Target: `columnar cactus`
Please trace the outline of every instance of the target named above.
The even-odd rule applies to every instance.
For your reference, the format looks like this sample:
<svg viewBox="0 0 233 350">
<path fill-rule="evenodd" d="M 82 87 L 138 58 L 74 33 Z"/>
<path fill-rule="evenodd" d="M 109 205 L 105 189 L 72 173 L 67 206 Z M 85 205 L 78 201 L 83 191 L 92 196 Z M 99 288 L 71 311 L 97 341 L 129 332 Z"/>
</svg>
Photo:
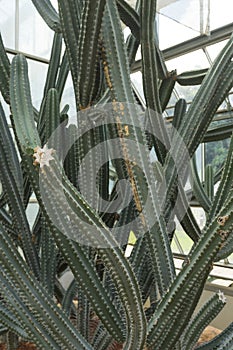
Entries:
<svg viewBox="0 0 233 350">
<path fill-rule="evenodd" d="M 194 154 L 199 144 L 206 140 L 220 137 L 221 132 L 230 136 L 229 130 L 208 129 L 217 109 L 233 85 L 233 36 L 228 42 L 210 69 L 183 73 L 168 72 L 158 45 L 155 30 L 156 0 L 138 0 L 135 10 L 124 0 L 58 0 L 59 14 L 48 0 L 31 0 L 49 27 L 55 32 L 48 72 L 40 108 L 36 110 L 32 103 L 26 58 L 21 54 L 16 55 L 10 64 L 1 38 L 0 45 L 0 90 L 11 111 L 11 120 L 16 142 L 12 138 L 4 110 L 0 104 L 0 177 L 2 188 L 0 203 L 0 283 L 1 287 L 0 320 L 0 333 L 8 333 L 8 347 L 12 348 L 18 337 L 34 342 L 38 349 L 135 350 L 145 349 L 168 350 L 176 349 L 193 350 L 203 330 L 224 307 L 226 300 L 221 292 L 214 295 L 195 316 L 195 309 L 214 262 L 233 252 L 232 138 L 217 193 L 213 192 L 214 179 L 212 167 L 208 168 L 204 186 L 199 179 Z M 179 274 L 176 273 L 171 247 L 175 214 L 193 242 L 193 246 Z M 184 99 L 176 103 L 171 132 L 166 126 L 162 113 L 166 108 L 176 82 L 182 85 L 201 85 L 188 111 Z M 137 105 L 129 73 L 140 43 L 141 45 L 143 86 L 147 108 L 145 112 Z M 206 226 L 201 230 L 192 214 L 184 187 L 190 162 L 193 176 L 193 193 L 207 214 Z M 61 100 L 69 70 L 72 76 L 77 112 L 77 126 L 70 124 L 69 106 L 61 106 Z M 223 333 L 199 349 L 232 349 L 233 337 L 232 324 Z M 32 193 L 37 197 L 39 210 L 32 229 L 27 221 L 26 210 Z M 72 281 L 65 289 L 59 279 L 66 270 L 72 272 Z M 121 20 L 131 29 L 131 35 L 125 43 L 122 31 Z M 131 234 L 137 238 L 129 257 L 126 253 L 126 248 Z M 151 162 L 151 151 L 157 155 L 157 162 Z M 65 53 L 61 58 L 62 38 L 65 43 Z"/>
</svg>

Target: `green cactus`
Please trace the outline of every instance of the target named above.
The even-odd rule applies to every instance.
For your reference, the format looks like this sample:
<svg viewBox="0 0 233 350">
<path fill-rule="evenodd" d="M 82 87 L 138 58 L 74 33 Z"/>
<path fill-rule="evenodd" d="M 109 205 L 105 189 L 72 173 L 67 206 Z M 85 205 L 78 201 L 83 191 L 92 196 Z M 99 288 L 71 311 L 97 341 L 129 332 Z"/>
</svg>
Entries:
<svg viewBox="0 0 233 350">
<path fill-rule="evenodd" d="M 38 349 L 151 350 L 194 349 L 198 339 L 204 329 L 225 306 L 225 298 L 221 292 L 215 295 L 195 314 L 195 310 L 214 262 L 224 258 L 233 252 L 233 239 L 232 138 L 224 168 L 214 176 L 211 165 L 207 169 L 204 184 L 199 178 L 194 154 L 199 144 L 231 136 L 232 123 L 213 127 L 211 123 L 217 109 L 233 85 L 233 37 L 231 37 L 209 70 L 185 72 L 177 76 L 176 71 L 168 72 L 158 45 L 157 34 L 155 30 L 156 0 L 138 0 L 134 10 L 125 0 L 58 0 L 59 14 L 48 0 L 32 1 L 39 13 L 50 28 L 55 32 L 48 71 L 39 112 L 33 107 L 26 58 L 21 54 L 16 55 L 10 63 L 0 37 L 0 88 L 3 98 L 10 106 L 12 126 L 16 143 L 12 137 L 3 107 L 0 103 L 0 178 L 2 189 L 0 200 L 0 333 L 6 335 L 8 349 L 15 348 L 19 339 L 34 342 Z M 175 214 L 194 244 L 179 274 L 176 273 L 171 243 L 175 229 L 174 222 Z M 171 129 L 167 128 L 162 115 L 177 83 L 181 85 L 201 85 L 188 110 L 185 100 L 181 99 L 176 103 Z M 147 110 L 143 111 L 138 107 L 130 78 L 130 73 L 140 43 L 142 55 L 142 77 Z M 205 211 L 207 219 L 205 227 L 201 230 L 192 213 L 184 187 L 187 179 L 187 168 L 190 162 L 193 178 L 193 195 Z M 69 105 L 61 106 L 62 97 L 69 70 L 72 76 L 77 112 L 77 126 L 70 124 Z M 218 337 L 198 348 L 231 350 L 233 342 L 232 323 Z M 34 224 L 30 227 L 26 212 L 32 193 L 36 196 L 39 209 Z M 123 36 L 121 20 L 131 29 L 131 34 L 125 43 Z M 129 238 L 133 233 L 136 238 L 130 257 L 126 255 Z M 67 271 L 72 275 L 70 284 L 64 287 L 60 279 Z M 153 163 L 150 157 L 150 151 L 156 152 L 157 160 Z M 220 178 L 220 185 L 214 195 L 214 185 Z M 64 38 L 65 50 L 62 57 L 62 42 Z"/>
</svg>

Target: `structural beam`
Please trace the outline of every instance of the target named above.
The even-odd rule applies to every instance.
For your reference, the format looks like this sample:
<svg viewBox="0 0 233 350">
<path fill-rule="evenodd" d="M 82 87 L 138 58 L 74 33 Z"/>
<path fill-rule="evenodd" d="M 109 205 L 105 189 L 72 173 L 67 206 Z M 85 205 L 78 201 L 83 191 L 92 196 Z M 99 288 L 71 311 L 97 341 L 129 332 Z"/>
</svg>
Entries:
<svg viewBox="0 0 233 350">
<path fill-rule="evenodd" d="M 210 32 L 210 35 L 201 35 L 176 45 L 168 48 L 162 51 L 163 56 L 165 60 L 169 60 L 183 55 L 202 48 L 219 42 L 229 38 L 233 32 L 233 22 L 227 25 L 214 30 Z M 141 70 L 141 60 L 138 60 L 133 64 L 132 69 L 132 73 Z"/>
</svg>

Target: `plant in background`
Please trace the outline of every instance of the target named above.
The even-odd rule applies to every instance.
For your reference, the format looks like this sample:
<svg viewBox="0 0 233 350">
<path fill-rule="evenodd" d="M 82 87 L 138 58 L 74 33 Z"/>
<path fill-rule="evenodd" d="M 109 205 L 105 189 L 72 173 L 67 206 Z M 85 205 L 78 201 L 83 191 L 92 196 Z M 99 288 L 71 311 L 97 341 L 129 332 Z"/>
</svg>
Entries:
<svg viewBox="0 0 233 350">
<path fill-rule="evenodd" d="M 214 261 L 224 258 L 232 252 L 233 202 L 232 190 L 233 162 L 232 153 L 233 139 L 230 144 L 217 193 L 213 195 L 214 178 L 210 167 L 204 188 L 198 177 L 194 155 L 199 143 L 223 131 L 217 128 L 208 129 L 217 109 L 232 88 L 233 78 L 233 38 L 230 39 L 209 70 L 189 72 L 177 76 L 175 72 L 168 72 L 157 44 L 155 29 L 156 2 L 151 0 L 138 0 L 135 10 L 123 0 L 58 0 L 59 15 L 48 0 L 32 0 L 38 11 L 55 34 L 43 97 L 39 111 L 34 108 L 31 99 L 26 59 L 21 53 L 10 62 L 0 40 L 0 85 L 2 96 L 10 106 L 11 120 L 17 146 L 13 141 L 4 111 L 0 106 L 0 177 L 2 188 L 0 203 L 0 236 L 1 334 L 7 333 L 8 349 L 15 349 L 18 338 L 34 342 L 39 349 L 148 349 L 165 350 L 176 349 L 189 350 L 193 348 L 203 330 L 223 308 L 226 300 L 221 292 L 215 295 L 194 315 L 195 309 Z M 178 275 L 170 246 L 174 233 L 174 221 L 175 215 L 193 242 L 193 247 Z M 185 100 L 179 100 L 176 105 L 171 129 L 165 125 L 162 114 L 166 107 L 176 82 L 183 85 L 201 85 L 187 111 Z M 147 109 L 143 110 L 137 103 L 130 79 L 130 69 L 134 61 L 141 44 L 143 86 Z M 206 213 L 206 226 L 201 231 L 192 213 L 184 187 L 187 180 L 190 157 L 193 176 L 193 192 Z M 69 70 L 72 76 L 77 112 L 76 125 L 70 122 L 69 106 L 60 104 Z M 233 323 L 231 325 L 212 341 L 203 345 L 198 349 L 233 349 Z M 29 225 L 26 213 L 30 197 L 34 194 L 37 198 L 39 210 L 32 229 Z M 66 289 L 59 280 L 64 271 L 71 271 L 73 280 Z M 129 258 L 126 253 L 127 244 L 132 233 L 137 238 Z M 125 43 L 123 38 L 121 21 L 131 28 L 131 33 Z M 66 50 L 61 58 L 63 38 Z M 157 157 L 151 161 L 152 152 Z"/>
</svg>

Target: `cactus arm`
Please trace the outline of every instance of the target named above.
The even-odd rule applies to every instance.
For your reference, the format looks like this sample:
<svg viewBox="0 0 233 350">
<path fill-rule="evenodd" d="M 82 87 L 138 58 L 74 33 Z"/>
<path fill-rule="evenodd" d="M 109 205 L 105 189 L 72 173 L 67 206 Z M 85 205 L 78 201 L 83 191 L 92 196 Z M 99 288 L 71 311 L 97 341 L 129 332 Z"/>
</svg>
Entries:
<svg viewBox="0 0 233 350">
<path fill-rule="evenodd" d="M 200 310 L 189 323 L 187 327 L 182 335 L 182 350 L 188 350 L 193 348 L 197 342 L 201 334 L 204 330 L 213 320 L 219 313 L 223 308 L 225 306 L 226 300 L 222 292 L 219 291 L 219 293 L 214 295 L 204 304 Z"/>
<path fill-rule="evenodd" d="M 5 101 L 9 104 L 10 102 L 9 86 L 10 72 L 10 62 L 6 53 L 3 43 L 2 38 L 0 33 L 0 90 Z"/>
<path fill-rule="evenodd" d="M 78 329 L 80 333 L 85 339 L 89 339 L 90 335 L 90 331 L 91 331 L 90 327 L 91 323 L 91 318 L 90 320 L 91 312 L 90 304 L 88 301 L 87 297 L 84 292 L 80 289 L 79 288 L 78 295 L 78 319 L 77 321 L 78 325 Z"/>
<path fill-rule="evenodd" d="M 233 78 L 232 77 L 233 65 L 231 61 L 233 54 L 233 37 L 231 37 L 226 45 L 213 64 L 200 87 L 184 119 L 180 131 L 188 147 L 190 154 L 192 155 L 200 141 L 203 137 L 216 110 L 219 105 L 223 100 L 228 91 L 231 87 Z M 192 119 L 192 125 L 190 124 Z"/>
<path fill-rule="evenodd" d="M 68 1 L 70 0 L 59 0 L 58 3 L 59 7 L 59 11 L 62 29 L 63 37 L 65 41 L 66 45 L 66 49 L 70 68 L 73 79 L 74 86 L 76 89 L 78 78 L 78 66 L 77 57 L 78 39 L 81 21 L 81 9 L 77 5 L 74 0 Z"/>
<path fill-rule="evenodd" d="M 41 267 L 41 280 L 44 285 L 47 289 L 50 294 L 53 295 L 54 293 L 55 280 L 56 276 L 57 254 L 57 249 L 53 238 L 50 232 L 46 226 L 46 225 L 45 221 L 43 217 L 41 217 L 41 222 L 42 220 L 41 227 L 41 257 L 40 261 Z"/>
<path fill-rule="evenodd" d="M 78 285 L 75 279 L 73 279 L 66 291 L 63 298 L 62 303 L 63 310 L 69 315 L 71 310 L 72 303 L 74 298 L 77 294 L 78 289 Z"/>
<path fill-rule="evenodd" d="M 169 77 L 163 79 L 159 88 L 159 96 L 161 107 L 162 113 L 165 110 L 170 99 L 173 89 L 175 85 L 174 72 L 171 72 Z"/>
<path fill-rule="evenodd" d="M 178 208 L 175 208 L 175 212 L 182 226 L 185 231 L 194 242 L 197 242 L 201 234 L 201 231 L 199 227 L 195 217 L 192 212 L 190 207 L 187 202 L 185 204 L 185 201 L 187 201 L 185 194 L 184 195 L 184 201 L 181 197 L 180 203 L 178 198 Z M 182 196 L 183 195 L 179 196 L 182 197 Z"/>
<path fill-rule="evenodd" d="M 155 45 L 156 47 L 156 53 L 158 69 L 158 76 L 160 80 L 166 79 L 169 75 L 163 55 L 160 49 L 159 50 L 159 46 L 157 38 L 156 39 Z"/>
<path fill-rule="evenodd" d="M 210 127 L 204 137 L 203 142 L 211 142 L 225 139 L 231 137 L 233 129 L 233 124 L 231 121 L 226 123 L 220 123 L 222 124 L 212 127 Z"/>
<path fill-rule="evenodd" d="M 38 123 L 37 127 L 43 144 L 44 142 L 44 131 L 47 115 L 46 116 L 47 111 L 45 111 L 46 100 L 48 93 L 50 89 L 55 87 L 56 83 L 56 79 L 58 74 L 59 69 L 61 52 L 62 46 L 62 35 L 60 34 L 55 33 L 54 36 L 49 66 L 48 65 L 48 70 L 45 84 L 44 88 L 44 92 L 42 102 L 40 107 Z"/>
<path fill-rule="evenodd" d="M 58 145 L 57 147 L 58 140 L 54 139 L 57 136 L 53 137 L 54 134 L 53 134 L 60 124 L 60 120 L 59 103 L 57 91 L 56 89 L 50 89 L 47 96 L 45 109 L 46 113 L 45 128 L 45 142 L 49 142 L 54 144 L 53 145 L 57 150 Z"/>
<path fill-rule="evenodd" d="M 132 35 L 130 35 L 127 41 L 127 49 L 129 57 L 129 67 L 133 64 L 140 42 L 140 33 L 141 29 L 139 12 L 140 12 L 141 0 L 136 3 L 135 11 L 125 0 L 117 0 L 117 4 L 119 13 L 121 19 L 131 30 Z M 168 74 L 166 66 L 163 58 L 161 52 L 158 47 L 158 45 L 155 41 L 155 47 L 158 64 L 158 74 L 159 78 L 164 79 L 166 78 Z"/>
<path fill-rule="evenodd" d="M 82 158 L 81 158 L 80 154 L 84 153 L 83 152 L 83 137 L 82 137 L 78 140 L 77 141 L 76 132 L 76 127 L 71 125 L 68 129 L 69 130 L 65 130 L 65 135 L 67 142 L 71 145 L 72 145 L 68 152 L 64 162 L 64 168 L 67 175 L 69 179 L 76 188 L 78 188 L 79 168 L 80 163 Z"/>
<path fill-rule="evenodd" d="M 49 90 L 50 89 L 55 87 L 56 79 L 58 74 L 60 63 L 62 44 L 62 35 L 60 34 L 55 33 L 54 36 L 51 54 L 47 73 L 46 80 L 44 88 L 44 96 L 46 96 Z"/>
<path fill-rule="evenodd" d="M 181 175 L 178 181 L 180 181 L 178 190 L 178 194 L 176 198 L 176 191 L 174 191 L 173 196 L 168 190 L 166 191 L 168 192 L 164 194 L 169 196 L 174 199 L 171 202 L 169 208 L 168 206 L 164 206 L 164 215 L 166 219 L 167 223 L 173 219 L 172 215 L 176 214 L 176 215 L 182 226 L 185 231 L 194 242 L 197 242 L 201 234 L 201 231 L 193 214 L 189 205 L 186 193 L 183 188 L 183 186 L 181 182 Z M 172 235 L 170 235 L 171 240 L 172 239 Z M 175 205 L 174 209 L 173 210 L 174 203 Z M 164 202 L 166 203 L 165 200 L 164 198 Z"/>
<path fill-rule="evenodd" d="M 23 328 L 23 327 L 22 323 L 17 321 L 15 318 L 14 314 L 9 310 L 7 308 L 3 301 L 1 301 L 0 306 L 1 324 L 1 328 L 2 330 L 2 325 L 6 326 L 9 330 L 17 334 L 21 337 L 25 339 L 29 339 L 29 337 L 27 333 Z"/>
<path fill-rule="evenodd" d="M 27 219 L 24 209 L 23 199 L 22 192 L 22 183 L 19 182 L 17 174 L 20 170 L 20 166 L 16 163 L 16 152 L 13 148 L 13 142 L 10 134 L 7 128 L 6 121 L 2 113 L 0 124 L 1 128 L 0 135 L 0 159 L 1 169 L 0 178 L 7 195 L 8 203 L 12 217 L 12 221 L 15 229 L 17 229 L 18 234 L 17 238 L 21 240 L 22 244 L 22 248 L 26 259 L 31 269 L 38 278 L 39 274 L 39 265 L 38 256 L 35 250 L 35 248 L 32 242 L 32 238 L 29 225 Z M 17 165 L 19 168 L 16 174 L 16 169 Z M 15 152 L 14 156 L 12 152 Z"/>
<path fill-rule="evenodd" d="M 101 198 L 107 201 L 109 200 L 109 162 L 105 162 L 99 171 L 97 180 L 98 182 L 98 190 Z M 103 124 L 103 126 L 99 126 L 97 132 L 97 142 L 104 142 L 106 139 L 106 128 Z M 105 147 L 101 148 L 102 152 L 98 155 L 103 158 L 103 163 L 106 159 L 110 159 L 108 157 L 108 152 L 109 152 L 107 147 L 105 144 Z"/>
<path fill-rule="evenodd" d="M 123 304 L 126 299 L 128 310 L 126 310 L 129 324 L 126 326 L 131 328 L 127 330 L 129 335 L 127 339 L 128 342 L 130 337 L 134 335 L 133 341 L 137 344 L 138 348 L 143 339 L 138 338 L 142 330 L 139 328 L 137 336 L 132 332 L 132 318 L 137 319 L 138 327 L 143 327 L 140 323 L 141 314 L 143 314 L 142 307 L 140 301 L 140 296 L 134 275 L 130 267 L 125 259 L 121 250 L 117 247 L 117 243 L 100 221 L 93 211 L 89 208 L 83 199 L 76 190 L 72 186 L 63 175 L 62 180 L 63 186 L 62 190 L 67 197 L 69 203 L 71 203 L 75 213 L 82 213 L 81 222 L 67 207 L 67 213 L 64 212 L 65 217 L 68 215 L 71 221 L 67 220 L 65 232 L 72 232 L 74 227 L 83 227 L 82 231 L 85 230 L 86 234 L 85 241 L 92 246 L 106 246 L 110 248 L 98 248 L 98 252 L 101 258 L 108 269 L 112 270 L 112 277 L 116 287 L 120 293 L 119 295 Z M 62 184 L 58 181 L 56 173 L 59 166 L 56 161 L 46 168 L 46 177 L 50 184 L 56 188 Z M 86 229 L 83 220 L 88 220 L 89 224 L 95 225 L 96 234 L 92 236 L 92 232 Z M 59 198 L 54 192 L 54 198 L 58 204 Z M 117 274 L 114 273 L 114 266 L 117 267 Z M 72 220 L 76 220 L 73 223 Z"/>
<path fill-rule="evenodd" d="M 27 308 L 20 299 L 18 295 L 14 293 L 15 286 L 12 285 L 7 278 L 2 276 L 1 271 L 0 272 L 0 282 L 5 287 L 0 291 L 7 301 L 7 306 L 10 312 L 12 312 L 15 322 L 21 323 L 23 324 L 23 328 L 27 335 L 29 339 L 34 341 L 34 342 L 40 349 L 49 347 L 54 350 L 58 350 L 58 347 L 54 346 L 54 341 L 50 338 L 49 334 L 46 340 L 46 335 L 41 326 L 39 322 L 36 321 L 32 314 L 28 314 L 28 310 Z M 2 320 L 8 323 L 8 321 L 4 316 L 5 310 L 1 310 L 3 314 Z M 20 335 L 18 332 L 17 328 L 13 331 Z"/>
<path fill-rule="evenodd" d="M 138 37 L 133 35 L 131 31 L 131 33 L 128 37 L 126 42 L 128 57 L 129 67 L 131 67 L 135 60 L 137 52 L 139 47 L 140 41 L 140 26 L 138 32 Z M 136 14 L 137 13 L 139 13 L 141 4 L 141 0 L 137 0 L 135 7 Z M 140 19 L 139 21 L 139 26 L 140 24 Z"/>
<path fill-rule="evenodd" d="M 96 104 L 96 106 L 104 105 L 109 102 L 110 102 L 110 89 L 107 87 L 101 98 L 100 98 Z"/>
<path fill-rule="evenodd" d="M 55 9 L 52 5 L 50 1 L 51 0 L 32 0 L 33 3 L 39 13 L 49 27 L 54 31 L 58 33 L 62 32 L 61 31 L 61 28 L 59 16 Z"/>
<path fill-rule="evenodd" d="M 44 327 L 44 333 L 47 334 L 48 341 L 50 333 L 52 342 L 56 341 L 59 346 L 67 348 L 79 345 L 86 349 L 90 350 L 91 348 L 83 338 L 76 330 L 70 321 L 54 302 L 52 297 L 48 296 L 47 290 L 37 283 L 36 279 L 28 271 L 25 263 L 19 253 L 13 249 L 14 244 L 3 232 L 2 228 L 0 228 L 1 242 L 1 267 L 0 276 L 3 283 L 4 278 L 7 284 L 10 284 L 15 287 L 13 292 L 17 297 L 17 290 L 19 291 L 18 296 L 19 302 L 24 305 L 24 311 L 29 318 L 29 323 L 34 319 L 40 324 L 39 328 L 42 332 L 42 327 Z M 11 296 L 7 297 L 7 290 L 4 296 L 9 303 Z M 5 287 L 3 289 L 5 293 Z M 17 310 L 15 312 L 17 315 Z"/>
<path fill-rule="evenodd" d="M 121 17 L 121 19 L 125 24 L 131 28 L 131 32 L 127 39 L 126 43 L 128 56 L 129 66 L 130 67 L 131 67 L 135 60 L 136 55 L 139 47 L 140 41 L 140 20 L 138 14 L 141 4 L 141 0 L 137 0 L 136 7 L 135 5 L 135 10 L 134 12 L 131 6 L 130 8 L 127 7 L 124 11 L 124 6 L 127 6 L 125 1 L 121 1 L 122 5 L 123 3 L 123 8 L 121 12 L 120 7 L 120 2 L 117 2 L 118 10 Z M 138 28 L 135 27 L 138 25 Z M 133 12 L 131 15 L 132 10 Z"/>
<path fill-rule="evenodd" d="M 141 23 L 141 40 L 142 62 L 143 84 L 144 93 L 148 110 L 148 116 L 152 132 L 156 153 L 160 162 L 163 163 L 166 155 L 166 148 L 169 148 L 170 143 L 166 128 L 161 113 L 162 112 L 159 97 L 158 79 L 157 62 L 155 44 L 155 25 L 156 5 L 156 1 L 146 0 L 142 0 L 140 17 Z M 160 134 L 160 140 L 154 136 Z"/>
<path fill-rule="evenodd" d="M 227 158 L 225 162 L 224 170 L 222 174 L 220 184 L 217 191 L 212 204 L 210 211 L 209 210 L 208 222 L 216 215 L 226 200 L 228 195 L 232 188 L 233 176 L 233 137 L 232 135 L 227 157 Z"/>
<path fill-rule="evenodd" d="M 95 341 L 93 343 L 93 348 L 97 350 L 97 349 L 100 350 L 111 349 L 113 348 L 114 350 L 114 343 L 109 335 L 101 331 L 95 339 Z"/>
<path fill-rule="evenodd" d="M 135 38 L 132 34 L 130 34 L 126 42 L 127 50 L 129 65 L 130 69 L 135 61 L 136 56 L 140 43 L 140 41 L 136 39 Z"/>
<path fill-rule="evenodd" d="M 14 117 L 13 123 L 15 128 L 17 129 L 17 137 L 19 142 L 25 153 L 33 154 L 34 144 L 40 145 L 40 140 L 35 128 L 33 117 L 33 109 L 31 100 L 30 89 L 27 73 L 28 71 L 26 60 L 22 54 L 18 54 L 20 55 L 15 56 L 12 62 L 11 69 L 11 75 L 10 92 L 11 96 L 12 108 L 12 112 L 14 116 L 22 116 L 18 118 Z M 25 121 L 29 121 L 26 123 Z"/>
<path fill-rule="evenodd" d="M 191 161 L 191 166 L 193 182 L 193 188 L 194 194 L 200 204 L 206 212 L 208 212 L 210 208 L 211 204 L 210 200 L 205 192 L 199 177 L 197 169 L 196 159 L 195 155 L 194 155 Z"/>
<path fill-rule="evenodd" d="M 182 141 L 179 135 L 173 138 L 173 144 L 172 149 L 175 151 L 172 156 L 168 155 L 166 162 L 165 174 L 168 192 L 168 193 L 172 193 L 172 187 L 176 186 L 176 181 L 175 170 L 173 166 L 174 158 L 176 159 L 176 164 L 184 164 L 184 154 L 181 150 L 184 141 L 187 146 L 190 156 L 193 155 L 198 145 L 202 140 L 207 129 L 217 108 L 224 98 L 228 91 L 232 87 L 233 76 L 232 72 L 233 68 L 233 64 L 231 60 L 233 53 L 233 38 L 232 36 L 208 72 L 203 82 L 190 107 L 184 117 L 178 132 L 182 137 Z M 169 196 L 167 197 L 166 204 L 170 202 Z"/>
<path fill-rule="evenodd" d="M 183 99 L 179 99 L 175 105 L 174 116 L 173 115 L 172 126 L 172 134 L 171 138 L 173 139 L 174 135 L 179 131 L 180 126 L 182 122 L 182 120 L 186 112 L 187 106 L 187 104 L 185 100 Z"/>
<path fill-rule="evenodd" d="M 15 126 L 16 134 L 20 144 L 23 161 L 31 180 L 32 186 L 47 222 L 48 222 L 52 233 L 58 246 L 68 262 L 75 276 L 79 281 L 83 287 L 96 311 L 110 332 L 113 333 L 116 338 L 122 339 L 121 321 L 117 311 L 111 303 L 107 293 L 100 282 L 92 264 L 86 255 L 82 247 L 77 244 L 75 245 L 65 236 L 56 229 L 52 223 L 44 207 L 38 185 L 38 172 L 32 164 L 32 157 L 27 155 L 27 153 L 32 153 L 35 148 L 39 144 L 38 141 L 39 137 L 34 124 L 33 115 L 29 113 L 25 115 L 21 114 L 19 108 L 15 108 L 13 115 Z M 24 86 L 20 86 L 21 92 L 15 90 L 12 100 L 22 98 L 28 98 L 27 101 L 22 101 L 21 105 L 30 105 L 30 96 L 22 92 L 25 85 L 29 88 L 28 83 L 26 84 L 22 79 L 18 82 L 18 76 L 21 77 L 22 67 L 25 69 L 24 73 L 28 81 L 26 63 L 25 59 L 21 56 L 16 56 L 14 66 L 13 64 L 12 86 L 16 85 L 17 87 L 22 82 Z M 63 227 L 63 222 L 62 217 L 58 214 L 57 221 Z M 30 129 L 32 125 L 33 130 Z M 22 65 L 22 59 L 24 61 Z"/>
<path fill-rule="evenodd" d="M 0 208 L 0 219 L 1 223 L 3 226 L 5 230 L 14 236 L 17 237 L 17 236 L 13 230 L 12 226 L 12 222 L 11 218 L 9 214 L 5 209 L 6 208 Z"/>
<path fill-rule="evenodd" d="M 196 349 L 199 350 L 231 350 L 233 342 L 233 324 L 232 322 L 229 326 L 213 339 L 210 341 L 204 344 L 197 347 Z"/>
<path fill-rule="evenodd" d="M 175 347 L 175 345 L 180 338 L 183 331 L 191 317 L 200 298 L 208 275 L 208 271 L 207 269 L 203 275 L 199 277 L 198 283 L 194 284 L 192 289 L 189 293 L 189 298 L 185 298 L 187 299 L 180 305 L 179 313 L 180 312 L 180 320 L 178 323 L 176 320 L 172 319 L 168 326 L 170 335 L 169 338 L 166 334 L 162 334 L 161 338 L 158 340 L 158 344 L 156 342 L 156 346 L 158 345 L 158 349 L 169 349 Z"/>
<path fill-rule="evenodd" d="M 106 57 L 107 61 L 104 66 L 106 79 L 112 95 L 114 100 L 122 102 L 134 103 L 135 101 L 133 96 L 130 78 L 130 73 L 128 64 L 124 45 L 124 41 L 121 28 L 119 22 L 120 21 L 118 12 L 115 6 L 115 0 L 112 4 L 108 3 L 106 5 L 106 9 L 102 31 L 103 41 L 104 46 L 103 50 Z M 111 52 L 116 53 L 110 59 Z"/>
<path fill-rule="evenodd" d="M 233 63 L 231 60 L 220 78 L 220 82 L 217 84 L 216 91 L 214 90 L 207 106 L 207 108 L 204 107 L 203 119 L 200 117 L 198 125 L 197 130 L 191 139 L 188 143 L 188 148 L 190 151 L 191 156 L 197 147 L 203 139 L 206 132 L 210 123 L 214 116 L 217 109 L 227 96 L 229 91 L 232 87 L 233 81 L 232 72 L 233 74 Z M 186 116 L 189 117 L 189 109 Z M 199 138 L 198 135 L 198 130 L 200 133 Z M 203 84 L 201 86 L 205 85 L 203 80 Z M 195 104 L 196 101 L 192 102 Z M 198 91 L 199 94 L 199 91 L 201 88 Z M 233 47 L 233 42 L 232 45 Z"/>
<path fill-rule="evenodd" d="M 96 70 L 94 83 L 93 88 L 93 94 L 92 101 L 93 99 L 92 105 L 96 105 L 97 102 L 101 99 L 106 87 L 102 59 L 101 60 L 101 55 L 102 54 L 98 53 L 96 63 Z M 101 40 L 100 38 L 99 43 L 100 41 L 99 45 L 100 47 Z"/>
<path fill-rule="evenodd" d="M 173 319 L 173 315 L 179 319 L 179 308 L 185 300 L 187 298 L 189 298 L 189 293 L 202 274 L 205 274 L 206 270 L 208 270 L 215 257 L 232 229 L 233 217 L 232 208 L 233 210 L 233 200 L 232 198 L 221 211 L 221 216 L 230 219 L 226 221 L 224 227 L 219 226 L 217 218 L 215 218 L 209 226 L 205 228 L 201 237 L 197 244 L 192 251 L 187 264 L 182 270 L 173 283 L 171 288 L 162 300 L 149 323 L 148 328 L 149 333 L 148 336 L 148 340 L 150 344 L 155 344 L 161 335 L 168 331 L 167 337 L 170 337 L 170 333 L 166 328 L 168 325 L 165 318 Z M 195 273 L 193 273 L 195 266 L 197 266 Z"/>
<path fill-rule="evenodd" d="M 23 179 L 22 172 L 13 140 L 10 132 L 8 126 L 5 114 L 1 103 L 0 104 L 0 136 L 2 147 L 3 147 L 8 158 L 8 163 L 11 170 L 11 174 L 12 174 L 15 180 L 15 182 L 22 199 L 23 185 Z"/>
<path fill-rule="evenodd" d="M 69 64 L 67 52 L 66 50 L 63 56 L 61 63 L 60 68 L 57 79 L 55 88 L 58 91 L 59 101 L 61 101 L 62 96 L 69 71 Z"/>
<path fill-rule="evenodd" d="M 111 346 L 110 345 L 113 341 L 111 337 L 103 328 L 103 327 L 99 322 L 96 327 L 95 331 L 92 337 L 91 338 L 91 344 L 95 350 L 102 350 L 110 348 L 111 350 Z"/>
<path fill-rule="evenodd" d="M 86 0 L 85 3 L 81 23 L 81 27 L 79 35 L 78 46 L 78 70 L 77 97 L 81 109 L 86 108 L 92 103 L 93 92 L 95 83 L 96 68 L 97 62 L 97 57 L 99 46 L 99 37 L 106 0 Z"/>
<path fill-rule="evenodd" d="M 150 218 L 156 215 L 157 221 L 151 230 L 152 232 L 146 234 L 149 241 L 150 251 L 152 255 L 152 267 L 156 270 L 155 279 L 159 279 L 160 288 L 166 290 L 174 275 L 173 260 L 171 256 L 170 247 L 168 241 L 167 233 L 162 218 L 157 216 L 158 208 L 153 199 L 158 197 L 157 191 L 153 186 L 154 180 L 147 182 L 150 176 L 153 177 L 153 171 L 147 157 L 141 153 L 141 149 L 137 147 L 137 150 L 127 150 L 126 159 L 135 159 L 137 165 L 128 170 L 131 175 L 130 179 L 134 189 L 136 183 L 138 190 L 134 191 L 135 202 L 139 204 L 143 202 L 143 198 L 147 192 L 151 193 L 151 197 L 147 196 L 152 199 L 151 208 L 151 212 L 145 212 L 144 219 L 150 221 Z M 131 87 L 128 64 L 126 58 L 126 53 L 124 49 L 120 25 L 117 11 L 113 3 L 107 4 L 108 14 L 108 19 L 106 16 L 106 26 L 103 31 L 103 35 L 106 54 L 107 71 L 109 75 L 107 78 L 110 83 L 110 89 L 115 100 L 122 102 L 126 101 L 131 103 L 129 110 L 124 115 L 123 121 L 130 123 L 129 139 L 132 135 L 135 140 L 135 145 L 144 142 L 145 145 L 147 143 L 139 131 L 134 129 L 135 119 L 137 116 L 137 111 L 132 117 L 130 109 L 134 100 Z M 166 274 L 160 271 L 160 259 L 167 262 L 162 267 L 167 269 Z M 143 178 L 141 168 L 147 175 L 147 180 Z M 159 240 L 160 251 L 155 248 Z M 120 107 L 121 103 L 116 103 L 116 107 Z M 111 52 L 116 52 L 116 55 L 111 55 Z M 119 140 L 122 136 L 118 135 Z M 161 235 L 157 234 L 161 231 Z M 129 167 L 132 167 L 129 162 Z M 119 36 L 121 40 L 117 39 Z M 115 131 L 116 135 L 117 137 L 117 131 Z"/>
<path fill-rule="evenodd" d="M 213 171 L 213 167 L 211 165 L 207 165 L 207 166 L 205 170 L 205 190 L 208 197 L 211 202 L 213 201 L 214 193 L 214 184 Z"/>
<path fill-rule="evenodd" d="M 121 20 L 125 23 L 125 25 L 129 27 L 132 33 L 137 40 L 140 40 L 140 18 L 137 12 L 124 0 L 117 0 L 116 2 Z"/>
<path fill-rule="evenodd" d="M 226 259 L 232 254 L 233 250 L 233 238 L 232 231 L 231 233 L 226 241 L 223 245 L 221 250 L 218 253 L 215 259 L 215 262 L 217 262 L 223 259 Z"/>
<path fill-rule="evenodd" d="M 180 85 L 185 86 L 196 85 L 200 85 L 205 77 L 207 72 L 208 72 L 208 69 L 200 69 L 202 70 L 197 70 L 185 72 L 180 74 L 176 76 L 176 80 Z"/>
</svg>

